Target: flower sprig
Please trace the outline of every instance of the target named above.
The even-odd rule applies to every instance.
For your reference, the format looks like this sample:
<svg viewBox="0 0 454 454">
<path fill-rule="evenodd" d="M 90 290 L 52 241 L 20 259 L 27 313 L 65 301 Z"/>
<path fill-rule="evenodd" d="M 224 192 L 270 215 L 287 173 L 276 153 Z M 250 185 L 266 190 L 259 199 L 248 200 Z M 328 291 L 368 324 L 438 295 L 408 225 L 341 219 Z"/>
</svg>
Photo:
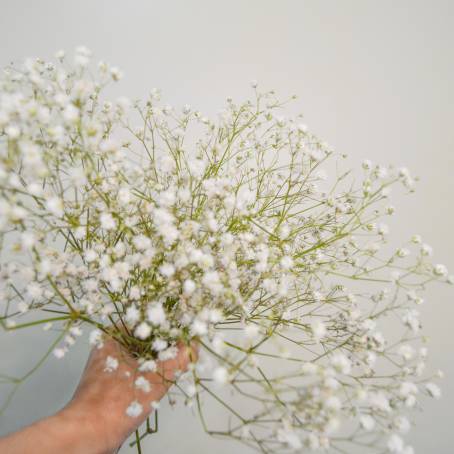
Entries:
<svg viewBox="0 0 454 454">
<path fill-rule="evenodd" d="M 252 99 L 239 104 L 230 99 L 215 121 L 186 105 L 180 110 L 161 103 L 159 90 L 152 90 L 146 100 L 104 100 L 104 86 L 121 78 L 120 70 L 101 61 L 95 74 L 90 68 L 91 51 L 78 47 L 72 64 L 59 52 L 56 63 L 28 59 L 20 69 L 8 68 L 0 80 L 0 221 L 1 249 L 0 290 L 3 328 L 10 331 L 39 325 L 61 331 L 59 344 L 53 351 L 57 359 L 65 356 L 80 336 L 101 348 L 106 335 L 112 336 L 140 361 L 136 392 L 147 392 L 151 387 L 139 373 L 155 369 L 156 361 L 175 357 L 177 342 L 198 342 L 202 358 L 176 381 L 176 392 L 186 404 L 196 406 L 205 430 L 212 435 L 232 437 L 264 453 L 298 451 L 304 448 L 348 453 L 354 444 L 372 452 L 413 453 L 400 436 L 410 428 L 408 413 L 424 394 L 437 398 L 441 391 L 425 371 L 427 354 L 417 308 L 423 301 L 422 293 L 431 281 L 452 282 L 445 267 L 430 262 L 431 248 L 416 234 L 398 250 L 390 251 L 385 219 L 396 211 L 389 201 L 390 186 L 399 185 L 412 192 L 415 181 L 408 170 L 363 163 L 358 184 L 353 172 L 341 170 L 344 158 L 307 130 L 301 116 L 289 118 L 282 116 L 285 106 L 272 91 L 261 92 L 254 81 Z M 219 404 L 229 418 L 224 428 L 214 428 L 202 405 L 206 398 Z M 134 401 L 124 412 L 132 418 L 144 410 Z M 119 360 L 110 357 L 105 371 L 114 370 Z"/>
</svg>

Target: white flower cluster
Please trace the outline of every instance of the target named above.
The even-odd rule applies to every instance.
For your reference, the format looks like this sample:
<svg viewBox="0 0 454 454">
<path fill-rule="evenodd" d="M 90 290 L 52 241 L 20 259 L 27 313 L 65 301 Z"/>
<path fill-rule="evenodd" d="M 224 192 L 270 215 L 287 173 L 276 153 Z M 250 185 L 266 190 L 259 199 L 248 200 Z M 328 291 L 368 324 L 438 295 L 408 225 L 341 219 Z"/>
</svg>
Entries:
<svg viewBox="0 0 454 454">
<path fill-rule="evenodd" d="M 428 350 L 422 344 L 417 306 L 423 302 L 421 292 L 430 281 L 452 281 L 443 265 L 430 264 L 431 249 L 416 235 L 395 251 L 387 252 L 388 228 L 381 219 L 395 212 L 388 199 L 389 186 L 398 182 L 411 191 L 415 180 L 406 169 L 394 169 L 363 162 L 362 184 L 353 185 L 348 173 L 338 173 L 330 186 L 325 169 L 337 154 L 308 131 L 300 117 L 286 118 L 278 115 L 284 105 L 270 92 L 260 93 L 254 81 L 254 100 L 238 104 L 229 99 L 217 122 L 186 105 L 181 109 L 161 105 L 159 91 L 153 90 L 145 101 L 106 101 L 100 96 L 105 85 L 121 78 L 121 71 L 101 62 L 95 78 L 87 69 L 92 54 L 85 48 L 78 48 L 71 66 L 62 52 L 57 55 L 58 64 L 29 59 L 20 69 L 8 68 L 0 80 L 0 231 L 2 243 L 0 278 L 1 324 L 9 330 L 41 324 L 61 330 L 63 336 L 54 356 L 63 357 L 88 326 L 90 344 L 101 346 L 105 335 L 113 336 L 140 360 L 140 371 L 156 370 L 156 361 L 175 357 L 177 342 L 199 342 L 201 360 L 175 382 L 187 405 L 213 398 L 233 418 L 225 430 L 214 434 L 233 437 L 266 453 L 311 450 L 349 452 L 356 443 L 365 453 L 368 446 L 403 454 L 414 452 L 401 437 L 410 427 L 407 411 L 419 405 L 421 395 L 440 396 L 440 389 L 423 374 Z M 144 410 L 136 400 L 124 411 L 133 418 Z M 140 375 L 134 385 L 146 393 L 151 385 Z M 112 373 L 118 366 L 118 359 L 109 357 L 104 370 Z M 197 407 L 206 430 L 212 434 L 200 403 Z"/>
</svg>

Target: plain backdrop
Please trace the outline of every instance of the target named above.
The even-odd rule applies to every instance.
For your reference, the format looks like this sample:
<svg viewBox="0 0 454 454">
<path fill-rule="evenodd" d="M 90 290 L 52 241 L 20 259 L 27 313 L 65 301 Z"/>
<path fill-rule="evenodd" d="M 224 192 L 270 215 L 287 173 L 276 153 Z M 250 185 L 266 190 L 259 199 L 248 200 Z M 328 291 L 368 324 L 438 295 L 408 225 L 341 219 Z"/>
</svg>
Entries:
<svg viewBox="0 0 454 454">
<path fill-rule="evenodd" d="M 365 158 L 385 164 L 405 165 L 421 178 L 416 194 L 406 197 L 395 194 L 394 203 L 398 209 L 392 227 L 393 237 L 404 241 L 417 232 L 434 248 L 436 262 L 444 263 L 454 271 L 454 217 L 453 213 L 454 169 L 454 26 L 454 2 L 450 0 L 313 0 L 169 0 L 163 1 L 141 0 L 128 1 L 114 0 L 0 0 L 0 67 L 28 56 L 50 57 L 60 48 L 70 50 L 81 43 L 91 48 L 97 57 L 118 65 L 125 73 L 125 78 L 114 90 L 130 97 L 145 96 L 152 87 L 160 87 L 168 103 L 177 106 L 187 103 L 214 116 L 228 95 L 241 100 L 250 93 L 249 80 L 258 79 L 262 88 L 274 88 L 284 96 L 298 94 L 297 109 L 304 111 L 308 126 L 338 150 L 348 153 L 353 167 Z M 426 401 L 425 410 L 416 417 L 418 426 L 408 437 L 418 453 L 449 454 L 453 452 L 452 409 L 454 405 L 453 319 L 454 313 L 453 289 L 442 286 L 430 290 L 421 309 L 424 327 L 429 338 L 430 366 L 445 371 L 442 401 Z M 82 343 L 61 362 L 52 358 L 23 385 L 0 420 L 0 435 L 29 423 L 60 408 L 69 398 L 79 377 L 89 347 Z M 249 452 L 240 445 L 213 440 L 205 436 L 197 419 L 188 409 L 173 411 L 163 408 L 159 433 L 145 443 L 145 452 L 179 454 L 216 452 L 220 454 Z M 43 353 L 49 340 L 38 329 L 11 335 L 0 332 L 0 372 L 19 376 Z M 5 397 L 7 389 L 0 386 L 0 397 Z M 125 447 L 122 452 L 134 452 Z"/>
</svg>

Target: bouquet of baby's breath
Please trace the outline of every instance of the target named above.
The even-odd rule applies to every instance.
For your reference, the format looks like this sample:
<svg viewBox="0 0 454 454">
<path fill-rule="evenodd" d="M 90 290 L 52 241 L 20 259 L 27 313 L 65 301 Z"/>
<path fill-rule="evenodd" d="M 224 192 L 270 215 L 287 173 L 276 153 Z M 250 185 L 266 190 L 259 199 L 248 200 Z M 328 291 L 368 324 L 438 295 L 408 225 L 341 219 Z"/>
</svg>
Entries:
<svg viewBox="0 0 454 454">
<path fill-rule="evenodd" d="M 420 333 L 417 305 L 422 302 L 421 292 L 432 280 L 451 282 L 444 265 L 433 265 L 428 259 L 432 251 L 417 234 L 395 251 L 385 244 L 389 228 L 381 220 L 395 212 L 388 199 L 390 185 L 398 184 L 411 192 L 414 182 L 408 171 L 363 163 L 360 178 L 340 168 L 342 158 L 307 130 L 300 118 L 281 117 L 283 105 L 272 92 L 261 92 L 253 82 L 253 99 L 240 104 L 229 99 L 215 121 L 188 106 L 178 109 L 161 105 L 159 92 L 154 89 L 144 101 L 104 100 L 101 92 L 107 84 L 122 77 L 119 70 L 101 61 L 95 75 L 89 70 L 90 51 L 79 47 L 71 66 L 60 51 L 57 64 L 28 59 L 21 68 L 7 68 L 0 79 L 0 289 L 3 326 L 7 331 L 39 325 L 61 331 L 53 352 L 58 359 L 66 355 L 77 338 L 87 336 L 91 344 L 101 346 L 106 335 L 112 336 L 139 360 L 137 387 L 146 388 L 140 371 L 153 371 L 157 361 L 175 357 L 177 343 L 198 342 L 201 359 L 175 382 L 175 391 L 186 405 L 194 405 L 207 433 L 234 438 L 264 453 L 315 450 L 350 454 L 357 444 L 362 452 L 413 453 L 400 436 L 410 428 L 407 412 L 418 405 L 422 394 L 439 397 L 440 389 L 424 373 L 427 352 Z M 204 415 L 204 401 L 209 398 L 221 406 L 228 416 L 224 427 Z M 125 411 L 125 417 L 134 417 L 145 411 L 136 400 Z M 106 371 L 116 368 L 117 359 L 109 357 Z M 326 168 L 334 175 L 327 179 Z"/>
</svg>

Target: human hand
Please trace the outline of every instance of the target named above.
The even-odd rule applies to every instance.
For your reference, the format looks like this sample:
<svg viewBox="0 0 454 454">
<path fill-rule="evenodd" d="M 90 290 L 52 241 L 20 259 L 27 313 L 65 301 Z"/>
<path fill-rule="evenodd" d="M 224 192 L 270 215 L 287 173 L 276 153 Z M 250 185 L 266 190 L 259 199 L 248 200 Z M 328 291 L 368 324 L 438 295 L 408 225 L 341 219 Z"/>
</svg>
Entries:
<svg viewBox="0 0 454 454">
<path fill-rule="evenodd" d="M 74 396 L 64 408 L 54 415 L 39 421 L 24 429 L 0 439 L 0 452 L 11 454 L 22 454 L 26 452 L 37 452 L 37 446 L 40 454 L 53 454 L 57 452 L 68 454 L 110 454 L 116 452 L 126 439 L 145 420 L 152 410 L 151 403 L 159 401 L 166 393 L 173 383 L 178 372 L 186 371 L 190 363 L 197 359 L 197 347 L 193 344 L 191 348 L 179 343 L 176 358 L 165 361 L 157 361 L 155 372 L 140 372 L 138 362 L 118 343 L 112 339 L 107 339 L 102 348 L 93 348 Z M 135 417 L 127 416 L 126 411 L 133 400 L 141 412 Z M 115 358 L 119 364 L 114 370 L 106 371 L 108 357 Z M 136 381 L 138 377 L 142 377 L 139 389 Z"/>
<path fill-rule="evenodd" d="M 189 348 L 182 344 L 178 345 L 178 352 L 176 358 L 165 361 L 157 361 L 155 372 L 139 372 L 137 361 L 133 358 L 113 339 L 108 339 L 101 348 L 94 348 L 91 353 L 77 389 L 72 400 L 62 412 L 80 420 L 85 420 L 87 424 L 93 427 L 104 443 L 108 451 L 119 447 L 130 434 L 145 421 L 152 410 L 151 403 L 160 401 L 173 383 L 177 373 L 186 371 L 190 362 L 195 362 L 197 355 L 197 349 L 193 346 Z M 127 415 L 126 410 L 133 400 L 138 410 L 142 409 L 140 415 L 133 417 Z M 106 362 L 109 357 L 118 360 L 118 367 L 110 372 L 106 371 Z M 136 386 L 136 380 L 140 377 L 141 388 Z"/>
</svg>

